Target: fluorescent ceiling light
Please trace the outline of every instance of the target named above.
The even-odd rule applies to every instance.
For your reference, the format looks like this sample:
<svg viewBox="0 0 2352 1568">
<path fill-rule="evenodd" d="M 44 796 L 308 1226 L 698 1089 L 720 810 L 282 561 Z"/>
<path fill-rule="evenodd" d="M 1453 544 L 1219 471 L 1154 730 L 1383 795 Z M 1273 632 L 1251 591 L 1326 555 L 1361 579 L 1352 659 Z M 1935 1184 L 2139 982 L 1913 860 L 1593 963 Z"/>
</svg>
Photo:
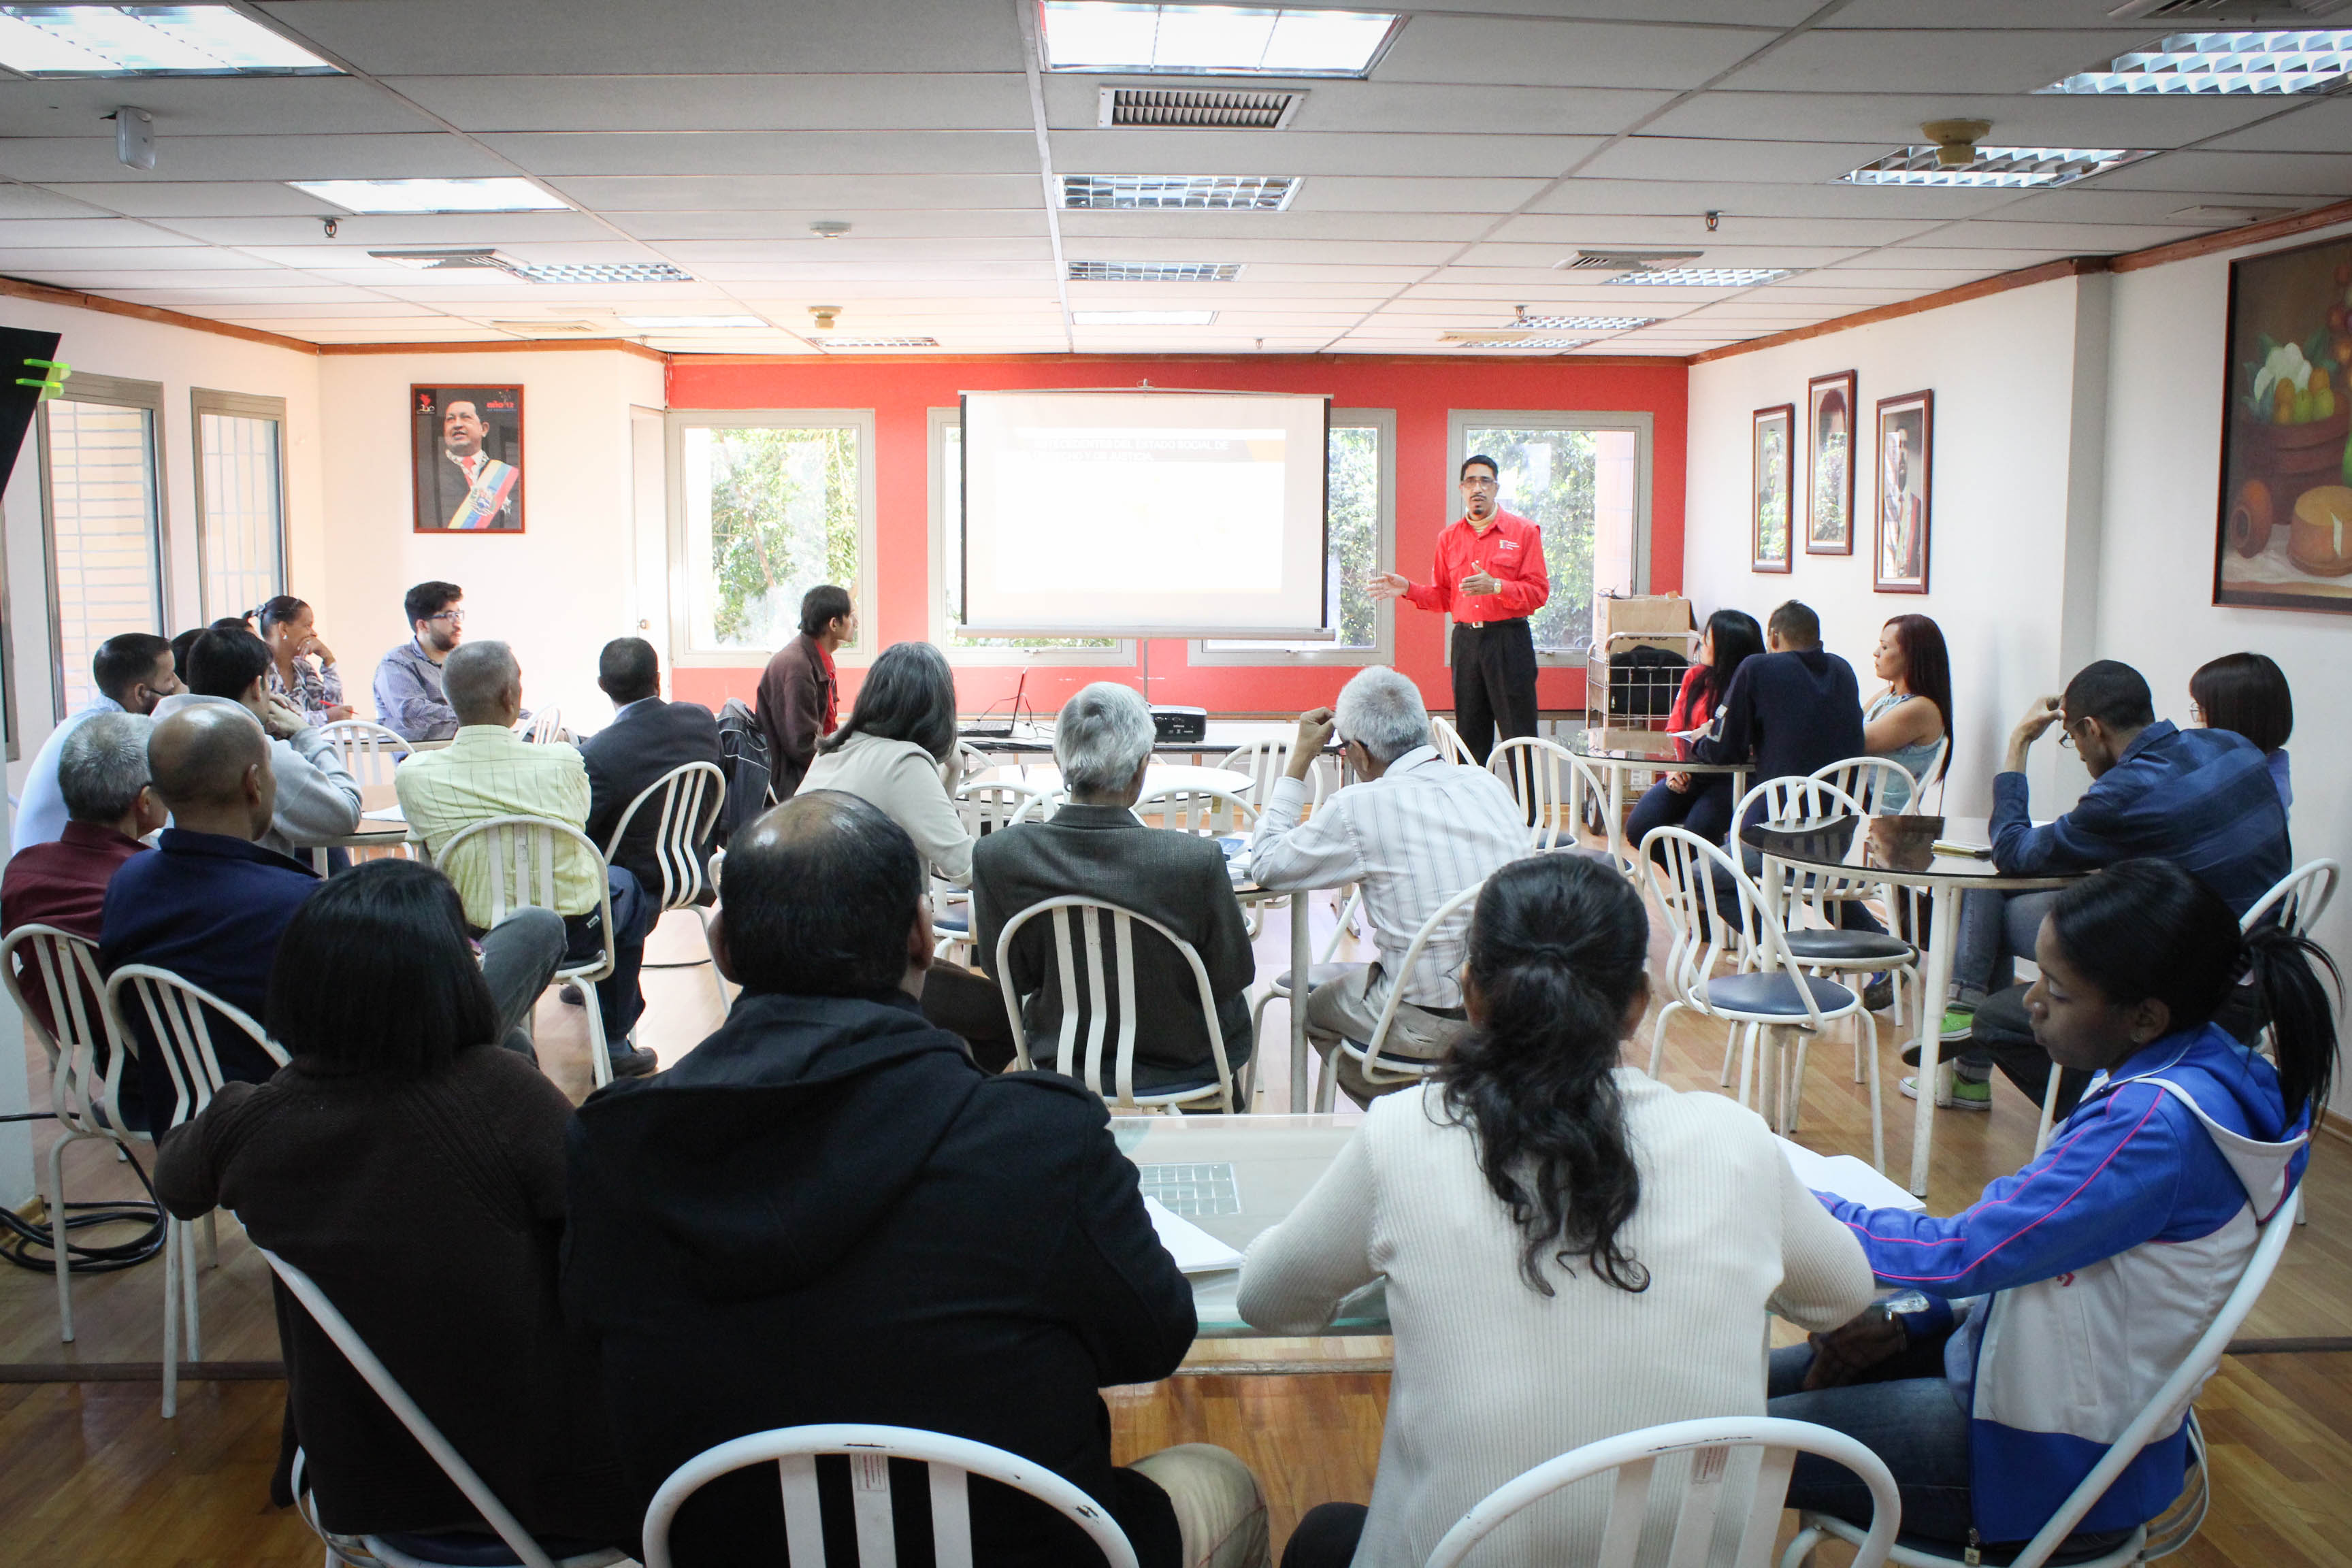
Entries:
<svg viewBox="0 0 2352 1568">
<path fill-rule="evenodd" d="M 1367 74 L 1403 20 L 1389 13 L 1121 3 L 1118 0 L 1048 0 L 1044 8 L 1046 64 L 1053 70 L 1362 77 Z"/>
<path fill-rule="evenodd" d="M 1618 317 L 1592 315 L 1522 315 L 1509 323 L 1512 329 L 1543 329 L 1595 331 L 1628 331 L 1653 324 L 1657 318 Z"/>
<path fill-rule="evenodd" d="M 605 284 L 692 281 L 690 274 L 667 262 L 629 262 L 622 263 L 545 264 L 515 263 L 512 270 L 535 282 L 560 284 Z"/>
<path fill-rule="evenodd" d="M 1128 210 L 1189 208 L 1210 210 L 1282 210 L 1287 207 L 1302 182 L 1295 176 L 1240 175 L 1172 175 L 1072 174 L 1061 178 L 1062 205 L 1066 209 Z"/>
<path fill-rule="evenodd" d="M 622 315 L 617 320 L 631 327 L 653 331 L 676 331 L 744 329 L 764 329 L 775 331 L 761 317 L 746 314 L 721 314 L 718 315 Z"/>
<path fill-rule="evenodd" d="M 520 176 L 466 178 L 338 179 L 286 182 L 291 186 L 355 214 L 400 215 L 569 210 L 569 205 Z"/>
<path fill-rule="evenodd" d="M 1067 279 L 1076 281 L 1153 283 L 1161 282 L 1228 282 L 1236 279 L 1243 265 L 1232 263 L 1080 260 L 1067 263 Z"/>
<path fill-rule="evenodd" d="M 2147 49 L 2119 55 L 2103 69 L 2076 74 L 2036 90 L 2062 94 L 2134 94 L 2284 95 L 2321 91 L 2352 73 L 2352 30 L 2329 30 L 2188 33 L 2168 36 Z"/>
<path fill-rule="evenodd" d="M 1942 167 L 1938 161 L 1942 149 L 1935 146 L 1913 146 L 1864 165 L 1840 178 L 1842 182 L 1863 185 L 1950 186 L 2021 188 L 2061 185 L 2116 168 L 2150 155 L 2147 150 L 1979 146 L 1974 163 L 1957 168 Z"/>
<path fill-rule="evenodd" d="M 1564 351 L 1586 346 L 1591 339 L 1530 336 L 1507 339 L 1498 335 L 1492 338 L 1462 340 L 1477 347 Z"/>
<path fill-rule="evenodd" d="M 1632 272 L 1604 279 L 1604 285 L 1673 286 L 1716 288 L 1740 288 L 1769 283 L 1792 275 L 1795 269 L 1680 267 Z"/>
<path fill-rule="evenodd" d="M 1214 321 L 1215 312 L 1208 310 L 1076 310 L 1073 312 L 1073 322 L 1079 326 L 1170 326 L 1207 325 Z"/>
<path fill-rule="evenodd" d="M 808 341 L 826 350 L 851 349 L 898 349 L 935 348 L 939 346 L 936 338 L 929 336 L 870 336 L 866 337 L 812 337 Z"/>
<path fill-rule="evenodd" d="M 32 77 L 342 74 L 339 68 L 239 11 L 226 5 L 10 5 L 0 8 L 0 64 Z"/>
</svg>

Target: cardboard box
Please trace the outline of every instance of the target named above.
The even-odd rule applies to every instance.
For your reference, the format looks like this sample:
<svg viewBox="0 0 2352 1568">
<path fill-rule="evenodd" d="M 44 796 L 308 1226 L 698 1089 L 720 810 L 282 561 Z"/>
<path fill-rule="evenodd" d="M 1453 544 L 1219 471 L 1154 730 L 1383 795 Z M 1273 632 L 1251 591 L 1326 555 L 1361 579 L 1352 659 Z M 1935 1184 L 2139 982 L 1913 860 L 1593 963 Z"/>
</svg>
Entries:
<svg viewBox="0 0 2352 1568">
<path fill-rule="evenodd" d="M 1685 635 L 1696 627 L 1690 601 L 1678 595 L 1601 596 L 1595 600 L 1594 641 L 1598 648 L 1611 653 L 1639 646 L 1651 646 L 1687 658 L 1692 647 Z M 1639 642 L 1612 642 L 1608 639 L 1631 634 L 1642 637 Z"/>
</svg>

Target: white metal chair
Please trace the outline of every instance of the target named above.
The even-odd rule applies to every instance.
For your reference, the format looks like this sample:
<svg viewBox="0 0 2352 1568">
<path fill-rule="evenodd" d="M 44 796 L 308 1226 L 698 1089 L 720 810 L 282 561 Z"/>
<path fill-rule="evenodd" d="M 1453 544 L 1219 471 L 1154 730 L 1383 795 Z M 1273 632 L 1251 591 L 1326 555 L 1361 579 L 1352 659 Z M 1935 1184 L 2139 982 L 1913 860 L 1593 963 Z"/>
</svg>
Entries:
<svg viewBox="0 0 2352 1568">
<path fill-rule="evenodd" d="M 2249 1264 L 2211 1324 L 2049 1521 L 2012 1560 L 2011 1568 L 2041 1568 L 2147 1444 L 2168 1436 L 2184 1420 L 2190 1426 L 2193 1463 L 2186 1508 L 2177 1505 L 2166 1517 L 2180 1521 L 2157 1537 L 2144 1526 L 2109 1552 L 2074 1568 L 2122 1568 L 2166 1555 L 2185 1544 L 2202 1521 L 2212 1484 L 2192 1404 L 2273 1274 L 2303 1205 L 2299 1184 L 2264 1223 Z M 1807 1512 L 1801 1515 L 1801 1529 L 1781 1559 L 1780 1568 L 1802 1568 L 1813 1546 L 1824 1536 L 1853 1542 L 1861 1537 L 1853 1525 L 1832 1517 Z M 1967 1550 L 1956 1542 L 1948 1552 L 1898 1543 L 1888 1559 L 1905 1568 L 1962 1568 Z"/>
<path fill-rule="evenodd" d="M 672 1568 L 669 1531 L 681 1507 L 699 1489 L 722 1476 L 755 1466 L 773 1465 L 781 1490 L 789 1568 L 824 1568 L 827 1559 L 815 1458 L 845 1455 L 850 1460 L 852 1514 L 859 1568 L 893 1568 L 896 1559 L 889 1462 L 892 1458 L 926 1464 L 936 1568 L 971 1568 L 973 1561 L 967 1478 L 975 1475 L 1024 1493 L 1061 1512 L 1082 1531 L 1112 1568 L 1138 1568 L 1134 1550 L 1116 1521 L 1084 1491 L 1046 1467 L 977 1441 L 898 1426 L 840 1424 L 786 1428 L 746 1436 L 715 1447 L 681 1465 L 662 1483 L 648 1508 L 642 1532 L 645 1568 Z"/>
<path fill-rule="evenodd" d="M 1853 799 L 1865 815 L 1894 815 L 1895 810 L 1884 805 L 1892 787 L 1899 784 L 1906 805 L 1916 798 L 1920 784 L 1906 769 L 1890 758 L 1866 755 L 1848 758 L 1816 770 L 1808 776 L 1814 781 L 1828 783 Z"/>
<path fill-rule="evenodd" d="M 1274 784 L 1286 774 L 1295 742 L 1290 739 L 1254 741 L 1226 755 L 1217 765 L 1222 769 L 1244 773 L 1252 780 L 1248 789 L 1241 793 L 1261 814 L 1270 802 Z M 1311 806 L 1319 806 L 1328 793 L 1329 782 L 1326 758 L 1318 757 L 1307 772 Z"/>
<path fill-rule="evenodd" d="M 316 1283 L 305 1272 L 268 1249 L 256 1247 L 284 1286 L 471 1504 L 512 1554 L 528 1568 L 599 1568 L 628 1561 L 625 1553 L 604 1549 L 556 1560 L 525 1529 L 406 1392 Z M 362 1568 L 446 1568 L 446 1563 L 403 1551 L 376 1535 L 360 1538 L 370 1562 Z M 328 1543 L 328 1568 L 352 1562 L 320 1527 L 309 1506 L 307 1486 L 298 1479 L 295 1489 L 306 1519 Z M 303 1458 L 297 1454 L 298 1477 Z"/>
<path fill-rule="evenodd" d="M 48 925 L 30 924 L 19 927 L 0 942 L 0 977 L 47 1058 L 51 1074 L 50 1104 L 61 1132 L 47 1153 L 47 1189 L 61 1342 L 73 1342 L 68 1201 L 61 1163 L 66 1147 L 77 1141 L 100 1140 L 111 1143 L 128 1159 L 128 1139 L 146 1136 L 124 1129 L 119 1093 L 126 1053 L 109 1026 L 102 1000 L 105 982 L 97 963 L 95 943 Z M 47 1004 L 54 1027 L 45 1027 L 27 997 L 36 989 Z"/>
<path fill-rule="evenodd" d="M 1909 815 L 1940 815 L 1950 759 L 1951 738 L 1948 735 L 1938 742 L 1926 766 L 1918 776 L 1918 784 L 1910 803 L 1905 809 Z M 1932 795 L 1934 804 L 1930 805 L 1927 797 Z"/>
<path fill-rule="evenodd" d="M 975 841 L 988 834 L 1023 822 L 1045 820 L 1062 797 L 1057 792 L 1026 783 L 999 781 L 982 784 L 967 783 L 954 793 L 954 806 L 962 827 Z M 955 889 L 949 902 L 940 902 L 941 883 L 934 882 L 934 924 L 937 955 L 968 961 L 972 940 L 972 912 L 968 890 Z"/>
<path fill-rule="evenodd" d="M 563 726 L 560 708 L 551 704 L 519 723 L 518 727 L 530 743 L 546 743 L 569 740 L 569 732 Z"/>
<path fill-rule="evenodd" d="M 1253 831 L 1260 813 L 1245 795 L 1210 785 L 1183 785 L 1150 791 L 1139 797 L 1132 810 L 1139 819 L 1158 816 L 1160 826 L 1207 837 Z"/>
<path fill-rule="evenodd" d="M 1442 716 L 1431 714 L 1430 721 L 1434 747 L 1443 760 L 1464 765 L 1477 766 L 1476 759 L 1473 756 L 1453 721 Z"/>
<path fill-rule="evenodd" d="M 335 721 L 321 727 L 320 733 L 331 743 L 341 763 L 362 786 L 392 784 L 396 764 L 414 751 L 410 742 L 398 732 L 378 723 L 355 719 Z"/>
<path fill-rule="evenodd" d="M 704 938 L 723 1016 L 730 1006 L 723 977 L 719 974 L 709 931 L 710 909 L 702 895 L 716 889 L 708 875 L 703 851 L 724 804 L 726 783 L 723 772 L 713 763 L 692 763 L 673 770 L 642 790 L 625 810 L 602 854 L 609 866 L 639 810 L 659 796 L 654 849 L 661 879 L 656 917 L 682 909 L 694 912 Z"/>
<path fill-rule="evenodd" d="M 1738 1100 L 1762 1110 L 1783 1135 L 1793 1130 L 1807 1043 L 1829 1023 L 1849 1018 L 1863 1010 L 1859 993 L 1822 977 L 1804 975 L 1753 881 L 1725 850 L 1682 828 L 1664 826 L 1643 837 L 1639 856 L 1664 868 L 1660 901 L 1674 933 L 1665 976 L 1672 997 L 1661 1010 L 1654 1028 L 1650 1072 L 1655 1078 L 1662 1064 L 1664 1026 L 1675 1011 L 1686 1009 L 1735 1026 L 1739 1051 Z M 1883 1121 L 1874 1052 L 1867 1059 L 1874 1164 L 1884 1171 Z M 1753 953 L 1753 963 L 1726 975 L 1713 973 L 1718 959 L 1744 950 Z M 1721 887 L 1732 889 L 1736 906 L 1727 915 L 1719 903 Z M 1756 1081 L 1759 1042 L 1769 1060 L 1760 1085 Z M 1787 1038 L 1793 1034 L 1797 1043 L 1792 1060 Z M 1751 1098 L 1751 1087 L 1766 1091 L 1759 1098 Z"/>
<path fill-rule="evenodd" d="M 1677 1567 L 1708 1562 L 1722 1515 L 1745 1516 L 1735 1561 L 1743 1568 L 1763 1568 L 1774 1544 L 1796 1456 L 1806 1453 L 1830 1459 L 1859 1476 L 1873 1494 L 1874 1520 L 1867 1533 L 1857 1531 L 1854 1568 L 1880 1568 L 1900 1528 L 1898 1487 L 1883 1461 L 1858 1439 L 1822 1426 L 1786 1419 L 1760 1416 L 1700 1419 L 1661 1425 L 1591 1443 L 1523 1472 L 1480 1500 L 1441 1539 L 1425 1568 L 1456 1568 L 1483 1540 L 1518 1513 L 1576 1483 L 1606 1475 L 1612 1479 L 1604 1530 L 1595 1556 L 1577 1558 L 1580 1568 L 1633 1568 L 1649 1518 L 1662 1459 L 1687 1454 L 1690 1462 L 1668 1472 L 1681 1490 L 1667 1560 Z M 1761 1450 L 1753 1484 L 1736 1491 L 1735 1452 Z M 1548 1552 L 1531 1552 L 1532 1561 L 1562 1561 Z"/>
<path fill-rule="evenodd" d="M 1382 1058 L 1381 1051 L 1403 998 L 1405 977 L 1416 972 L 1427 945 L 1443 931 L 1466 935 L 1475 898 L 1484 887 L 1483 879 L 1459 890 L 1442 902 L 1416 931 L 1390 985 L 1386 1002 L 1368 1041 L 1338 1040 L 1326 1062 L 1317 1089 L 1316 1110 L 1326 1113 L 1335 1107 L 1338 1084 L 1337 1060 L 1341 1054 L 1360 1063 L 1368 1085 L 1409 1084 L 1429 1076 L 1438 1067 L 1436 1060 L 1393 1055 Z"/>
<path fill-rule="evenodd" d="M 569 847 L 585 855 L 592 865 L 604 945 L 593 960 L 569 962 L 556 970 L 551 984 L 573 983 L 582 988 L 591 1050 L 593 1082 L 599 1089 L 611 1081 L 610 1043 L 605 1039 L 600 1008 L 589 988 L 613 973 L 617 954 L 610 893 L 602 855 L 583 833 L 566 823 L 529 816 L 504 816 L 472 823 L 447 837 L 434 857 L 436 865 L 450 872 L 461 847 L 487 857 L 491 892 L 488 926 L 494 926 L 514 910 L 535 907 L 557 911 L 556 861 L 559 851 Z"/>
<path fill-rule="evenodd" d="M 1531 847 L 1538 851 L 1578 847 L 1572 803 L 1580 784 L 1586 798 L 1607 799 L 1606 789 L 1586 762 L 1558 742 L 1539 737 L 1517 737 L 1499 742 L 1488 758 L 1487 770 L 1506 784 L 1529 820 Z"/>
<path fill-rule="evenodd" d="M 1016 1046 L 1015 1070 L 1028 1070 L 1033 1065 L 1012 963 L 1013 944 L 1019 931 L 1032 921 L 1047 916 L 1052 931 L 1052 956 L 1045 984 L 1057 985 L 1061 1005 L 1055 1070 L 1079 1079 L 1118 1109 L 1175 1107 L 1214 1101 L 1221 1111 L 1234 1111 L 1246 1103 L 1247 1080 L 1236 1091 L 1207 971 L 1196 950 L 1165 925 L 1109 902 L 1066 894 L 1034 904 L 1007 921 L 997 942 L 994 964 Z M 1134 983 L 1134 928 L 1139 924 L 1173 946 L 1188 963 L 1194 980 L 1215 1068 L 1214 1081 L 1138 1095 L 1133 1085 L 1134 1054 L 1139 1026 Z M 1116 999 L 1118 1026 L 1110 1051 L 1111 1089 L 1105 1089 L 1106 995 Z M 1083 929 L 1085 1003 L 1079 993 L 1078 931 Z M 1111 956 L 1106 963 L 1104 927 L 1110 930 Z M 1086 1032 L 1082 1055 L 1078 1048 L 1078 1031 L 1083 1016 Z"/>
<path fill-rule="evenodd" d="M 129 1000 L 135 997 L 149 1031 L 146 1037 L 159 1052 L 177 1100 L 170 1126 L 178 1127 L 200 1112 L 225 1082 L 213 1037 L 212 1016 L 243 1032 L 277 1065 L 283 1067 L 289 1058 L 249 1015 L 169 971 L 149 965 L 132 964 L 118 968 L 106 983 L 103 998 L 108 1024 L 115 1038 L 127 1044 L 140 1037 L 130 1026 Z M 191 1224 L 165 1215 L 163 1293 L 164 1297 L 162 1413 L 166 1419 L 175 1415 L 181 1325 L 184 1320 L 187 1360 L 202 1360 L 195 1253 Z M 206 1216 L 207 1251 L 217 1260 L 213 1215 Z"/>
</svg>

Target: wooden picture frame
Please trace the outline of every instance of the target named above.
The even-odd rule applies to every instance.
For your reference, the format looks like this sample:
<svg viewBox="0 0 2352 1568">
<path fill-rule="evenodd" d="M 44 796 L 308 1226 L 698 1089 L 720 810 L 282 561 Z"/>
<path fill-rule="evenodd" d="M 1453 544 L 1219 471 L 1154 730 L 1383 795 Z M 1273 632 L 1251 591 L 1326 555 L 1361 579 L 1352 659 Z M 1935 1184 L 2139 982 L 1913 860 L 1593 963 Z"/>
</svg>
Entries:
<svg viewBox="0 0 2352 1568">
<path fill-rule="evenodd" d="M 1808 383 L 1805 552 L 1810 554 L 1851 555 L 1853 552 L 1855 475 L 1853 432 L 1857 408 L 1857 373 L 1850 371 L 1813 378 Z"/>
<path fill-rule="evenodd" d="M 1880 399 L 1875 405 L 1876 460 L 1874 468 L 1874 586 L 1875 592 L 1926 595 L 1928 591 L 1931 531 L 1931 487 L 1933 447 L 1933 392 L 1922 391 Z"/>
<path fill-rule="evenodd" d="M 2211 603 L 2352 616 L 2352 239 L 2337 238 L 2237 259 L 2230 269 L 2220 489 Z"/>
<path fill-rule="evenodd" d="M 1752 571 L 1785 574 L 1792 570 L 1792 518 L 1795 407 L 1790 403 L 1753 411 L 1751 447 L 1751 509 Z"/>
<path fill-rule="evenodd" d="M 472 533 L 494 536 L 520 536 L 524 532 L 522 388 L 519 385 L 434 385 L 412 384 L 409 399 L 413 455 L 413 531 L 418 533 Z"/>
</svg>

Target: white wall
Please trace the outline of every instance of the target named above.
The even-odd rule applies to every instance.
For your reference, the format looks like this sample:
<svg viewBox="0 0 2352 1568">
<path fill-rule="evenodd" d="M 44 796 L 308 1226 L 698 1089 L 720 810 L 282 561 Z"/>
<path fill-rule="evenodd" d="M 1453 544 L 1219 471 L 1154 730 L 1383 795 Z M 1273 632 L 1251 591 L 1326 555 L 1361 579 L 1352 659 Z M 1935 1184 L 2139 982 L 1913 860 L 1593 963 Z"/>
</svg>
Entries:
<svg viewBox="0 0 2352 1568">
<path fill-rule="evenodd" d="M 2295 798 L 2291 822 L 2297 861 L 2324 856 L 2352 863 L 2352 616 L 2288 610 L 2215 607 L 2211 603 L 2223 389 L 2229 263 L 2237 256 L 2292 247 L 2352 232 L 2349 225 L 2256 247 L 2115 276 L 2110 414 L 2106 427 L 2107 542 L 2102 569 L 2098 637 L 2101 653 L 2131 663 L 2149 678 L 2160 715 L 2186 719 L 2188 678 L 2200 664 L 2226 652 L 2263 652 L 2283 666 L 2294 691 L 2298 721 L 2290 742 Z M 2342 963 L 2352 963 L 2352 897 L 2340 897 L 2319 930 L 2318 938 Z"/>
<path fill-rule="evenodd" d="M 372 673 L 383 653 L 407 638 L 401 595 L 415 582 L 442 578 L 466 588 L 467 637 L 509 641 L 524 670 L 526 703 L 537 710 L 553 703 L 583 729 L 602 728 L 611 710 L 594 684 L 596 652 L 614 637 L 636 634 L 656 608 L 642 603 L 637 574 L 631 405 L 665 405 L 663 366 L 619 351 L 331 355 L 321 361 L 330 550 L 323 586 L 312 596 L 322 629 L 348 667 L 346 691 L 363 714 L 373 714 Z M 412 384 L 520 384 L 523 388 L 524 534 L 417 534 L 412 528 L 412 460 L 408 398 Z"/>
<path fill-rule="evenodd" d="M 1794 596 L 1821 614 L 1826 647 L 1853 663 L 1866 700 L 1877 688 L 1869 659 L 1885 620 L 1915 611 L 1936 617 L 1945 633 L 1953 665 L 1955 749 L 1946 802 L 1953 815 L 1984 815 L 2009 729 L 2034 697 L 2059 689 L 2069 668 L 2090 658 L 2088 615 L 2068 634 L 2067 603 L 2087 609 L 2095 568 L 2101 390 L 2105 374 L 2105 278 L 2055 280 L 1966 303 L 1695 366 L 1691 372 L 1685 587 L 1702 617 L 1720 607 L 1744 608 L 1762 621 L 1776 604 Z M 1789 574 L 1751 572 L 1750 426 L 1754 409 L 1793 403 L 1801 443 L 1809 378 L 1849 370 L 1857 372 L 1856 547 L 1852 556 L 1807 555 L 1800 535 Z M 1876 463 L 1875 402 L 1924 389 L 1935 392 L 1928 595 L 1878 594 L 1873 590 L 1871 520 Z M 2087 777 L 2047 742 L 2037 746 L 2032 772 L 2037 813 L 2070 803 Z M 2069 518 L 2090 512 L 2069 563 Z"/>
<path fill-rule="evenodd" d="M 312 353 L 70 307 L 0 297 L 0 325 L 61 332 L 58 357 L 79 372 L 163 383 L 160 442 L 168 562 L 164 635 L 199 623 L 202 612 L 197 569 L 191 391 L 198 387 L 284 398 L 287 403 L 288 521 L 290 584 L 299 594 L 319 577 L 323 553 L 318 358 Z M 0 500 L 3 510 L 12 637 L 9 663 L 16 689 L 19 758 L 7 768 L 10 793 L 17 791 L 30 759 L 55 724 L 37 441 L 30 430 Z M 29 1127 L 18 1122 L 0 1124 L 0 1205 L 17 1206 L 36 1192 Z M 24 1055 L 0 1048 L 0 1114 L 29 1110 Z M 0 1042 L 21 1037 L 14 1005 L 0 994 Z"/>
</svg>

